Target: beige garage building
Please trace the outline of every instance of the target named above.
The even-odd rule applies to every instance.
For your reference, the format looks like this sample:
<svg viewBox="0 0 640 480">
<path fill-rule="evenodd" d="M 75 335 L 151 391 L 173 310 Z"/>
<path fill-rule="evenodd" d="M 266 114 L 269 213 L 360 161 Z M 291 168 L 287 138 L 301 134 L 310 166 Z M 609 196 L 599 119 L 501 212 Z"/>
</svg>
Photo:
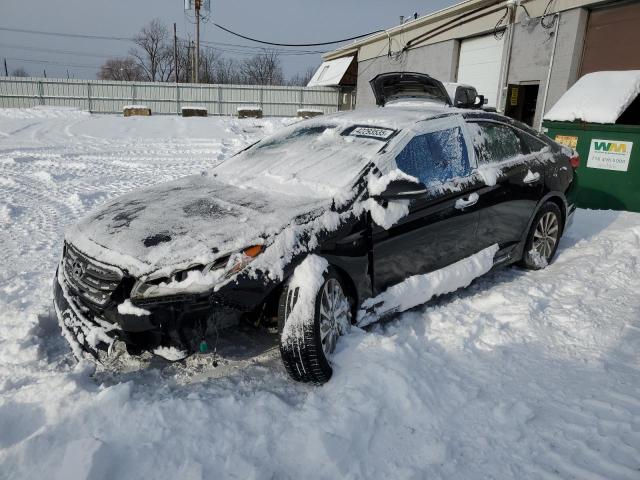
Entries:
<svg viewBox="0 0 640 480">
<path fill-rule="evenodd" d="M 640 0 L 625 1 L 563 0 L 468 0 L 448 8 L 403 23 L 354 42 L 324 55 L 324 61 L 312 81 L 314 85 L 331 85 L 341 88 L 343 108 L 369 106 L 375 104 L 368 81 L 380 73 L 392 71 L 414 71 L 427 73 L 443 81 L 472 84 L 488 99 L 488 104 L 538 128 L 543 115 L 582 74 L 600 70 L 640 69 Z M 323 81 L 322 71 L 332 73 Z"/>
</svg>

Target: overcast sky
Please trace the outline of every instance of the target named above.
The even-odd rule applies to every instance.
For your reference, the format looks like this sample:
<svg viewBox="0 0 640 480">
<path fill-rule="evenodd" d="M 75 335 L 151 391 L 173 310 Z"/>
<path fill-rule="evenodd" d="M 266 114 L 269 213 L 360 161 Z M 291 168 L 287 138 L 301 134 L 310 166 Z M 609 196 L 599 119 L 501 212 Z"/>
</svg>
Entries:
<svg viewBox="0 0 640 480">
<path fill-rule="evenodd" d="M 212 0 L 211 18 L 216 22 L 240 33 L 264 40 L 287 43 L 311 43 L 339 39 L 396 25 L 400 15 L 411 16 L 415 11 L 421 15 L 458 2 L 454 0 L 360 0 L 326 0 L 322 1 L 290 0 L 248 0 L 218 1 Z M 159 18 L 167 24 L 177 23 L 178 36 L 184 38 L 193 34 L 194 26 L 184 14 L 184 0 L 0 0 L 0 27 L 106 36 L 130 37 L 153 18 Z M 41 76 L 45 68 L 49 77 L 70 75 L 79 78 L 95 78 L 99 66 L 108 56 L 124 56 L 131 47 L 130 43 L 121 41 L 78 39 L 0 31 L 0 56 L 7 59 L 9 73 L 20 66 L 35 76 Z M 286 77 L 320 64 L 321 58 L 319 54 L 282 56 Z M 256 46 L 252 43 L 235 37 L 209 24 L 203 24 L 201 40 Z M 246 58 L 241 53 L 223 52 L 227 56 Z M 331 46 L 305 50 L 332 50 Z"/>
</svg>

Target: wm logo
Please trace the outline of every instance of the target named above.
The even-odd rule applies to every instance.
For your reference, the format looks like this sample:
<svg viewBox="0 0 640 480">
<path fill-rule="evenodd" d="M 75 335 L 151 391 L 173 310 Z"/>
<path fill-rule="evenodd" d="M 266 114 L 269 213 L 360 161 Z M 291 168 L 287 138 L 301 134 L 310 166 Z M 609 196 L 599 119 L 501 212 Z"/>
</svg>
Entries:
<svg viewBox="0 0 640 480">
<path fill-rule="evenodd" d="M 597 142 L 599 141 L 594 141 L 594 147 L 596 151 L 608 152 L 619 153 L 626 153 L 626 144 L 624 143 L 605 142 L 603 141 Z"/>
</svg>

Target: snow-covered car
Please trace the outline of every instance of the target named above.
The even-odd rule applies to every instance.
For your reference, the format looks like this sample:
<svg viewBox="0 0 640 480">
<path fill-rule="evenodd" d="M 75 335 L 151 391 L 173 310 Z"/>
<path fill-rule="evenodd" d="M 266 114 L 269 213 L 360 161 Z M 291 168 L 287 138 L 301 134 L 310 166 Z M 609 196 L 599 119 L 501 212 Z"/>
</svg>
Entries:
<svg viewBox="0 0 640 480">
<path fill-rule="evenodd" d="M 61 325 L 77 356 L 88 353 L 98 359 L 117 341 L 123 341 L 133 351 L 169 348 L 187 355 L 213 343 L 219 330 L 245 322 L 279 328 L 281 358 L 292 379 L 321 384 L 332 376 L 331 358 L 339 338 L 354 324 L 362 326 L 461 287 L 495 267 L 518 263 L 529 269 L 540 269 L 553 259 L 561 235 L 574 211 L 572 194 L 578 160 L 569 149 L 504 116 L 475 110 L 461 110 L 429 102 L 334 114 L 297 123 L 249 147 L 207 172 L 129 193 L 106 204 L 69 229 L 55 280 L 55 309 Z M 443 87 L 425 79 L 431 100 Z"/>
</svg>

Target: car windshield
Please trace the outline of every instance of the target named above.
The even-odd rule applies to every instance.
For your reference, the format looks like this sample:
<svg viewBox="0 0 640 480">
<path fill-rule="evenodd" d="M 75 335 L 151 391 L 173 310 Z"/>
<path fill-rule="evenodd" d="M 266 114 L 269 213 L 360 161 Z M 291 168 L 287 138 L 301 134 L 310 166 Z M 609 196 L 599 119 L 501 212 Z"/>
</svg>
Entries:
<svg viewBox="0 0 640 480">
<path fill-rule="evenodd" d="M 217 178 L 234 185 L 278 192 L 299 196 L 332 197 L 351 185 L 355 181 L 358 174 L 375 156 L 395 132 L 391 129 L 368 126 L 347 125 L 339 122 L 331 123 L 316 121 L 307 121 L 303 123 L 289 127 L 277 134 L 263 140 L 219 165 L 213 171 Z"/>
</svg>

